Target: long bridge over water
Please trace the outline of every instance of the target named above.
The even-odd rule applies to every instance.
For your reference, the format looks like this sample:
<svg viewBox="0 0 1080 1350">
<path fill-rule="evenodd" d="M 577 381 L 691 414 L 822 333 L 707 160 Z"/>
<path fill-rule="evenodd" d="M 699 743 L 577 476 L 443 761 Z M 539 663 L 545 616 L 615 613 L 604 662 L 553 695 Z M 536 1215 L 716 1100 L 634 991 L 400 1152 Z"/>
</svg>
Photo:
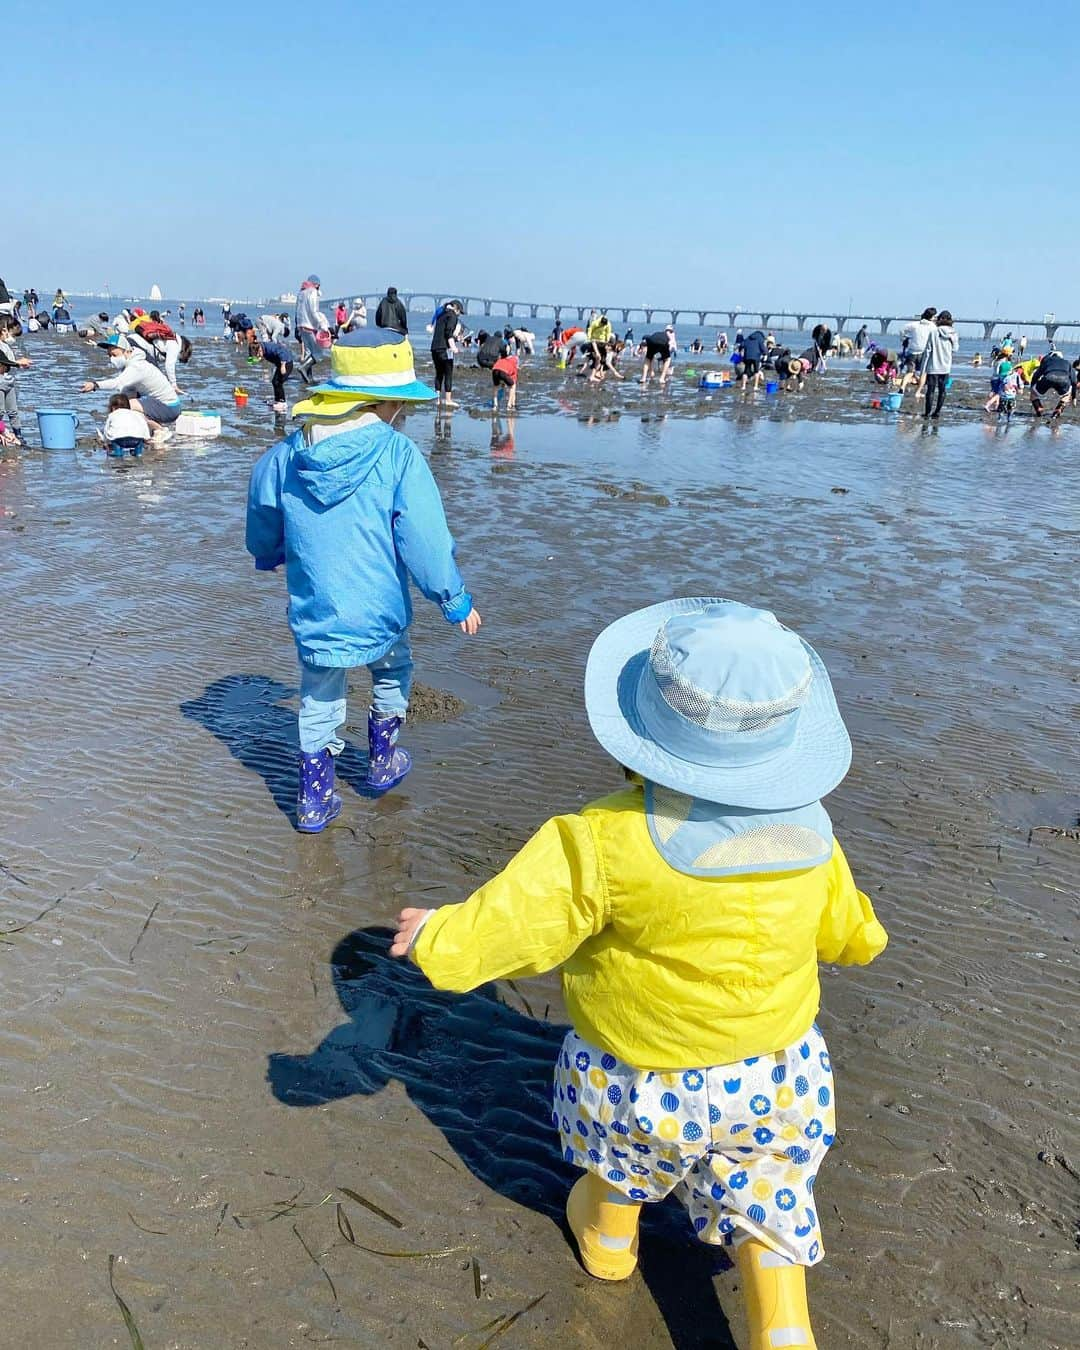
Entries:
<svg viewBox="0 0 1080 1350">
<path fill-rule="evenodd" d="M 910 321 L 915 315 L 894 316 L 884 315 L 836 314 L 835 309 L 796 311 L 779 308 L 753 309 L 716 307 L 702 309 L 695 306 L 605 305 L 577 305 L 501 299 L 459 295 L 467 315 L 482 317 L 545 319 L 561 322 L 568 316 L 582 323 L 592 310 L 620 317 L 623 324 L 635 322 L 653 323 L 656 318 L 677 324 L 681 317 L 692 315 L 700 326 L 722 325 L 725 320 L 731 328 L 753 324 L 767 329 L 779 320 L 794 320 L 795 331 L 804 331 L 808 323 L 826 322 L 839 334 L 854 325 L 866 324 L 873 331 L 886 335 L 893 323 Z M 954 324 L 981 327 L 984 340 L 990 340 L 997 328 L 1008 331 L 1030 328 L 1043 328 L 1048 342 L 1063 328 L 1080 330 L 1080 320 L 1058 320 L 1055 315 L 1047 314 L 1040 319 L 974 318 L 955 317 Z M 410 312 L 431 312 L 446 295 L 399 291 L 399 297 Z M 382 297 L 381 293 L 363 295 L 365 302 L 372 311 Z M 790 324 L 777 324 L 790 330 Z"/>
</svg>

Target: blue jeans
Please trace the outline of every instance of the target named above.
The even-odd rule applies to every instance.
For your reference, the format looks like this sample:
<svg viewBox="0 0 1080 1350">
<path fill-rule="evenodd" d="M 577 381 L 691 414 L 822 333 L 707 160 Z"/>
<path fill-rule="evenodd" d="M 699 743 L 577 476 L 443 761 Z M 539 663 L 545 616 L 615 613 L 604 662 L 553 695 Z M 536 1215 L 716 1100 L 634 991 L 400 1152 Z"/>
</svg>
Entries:
<svg viewBox="0 0 1080 1350">
<path fill-rule="evenodd" d="M 327 747 L 336 756 L 344 747 L 344 743 L 336 733 L 346 716 L 347 679 L 351 668 L 314 666 L 300 661 L 300 706 L 298 720 L 300 750 L 305 754 L 313 754 Z M 412 682 L 413 662 L 408 637 L 404 635 L 395 646 L 381 658 L 368 666 L 373 682 L 373 711 L 380 716 L 405 716 Z"/>
<path fill-rule="evenodd" d="M 315 333 L 311 330 L 302 327 L 297 333 L 297 338 L 302 348 L 301 359 L 301 365 L 308 360 L 312 361 L 319 360 L 328 353 L 318 344 Z"/>
</svg>

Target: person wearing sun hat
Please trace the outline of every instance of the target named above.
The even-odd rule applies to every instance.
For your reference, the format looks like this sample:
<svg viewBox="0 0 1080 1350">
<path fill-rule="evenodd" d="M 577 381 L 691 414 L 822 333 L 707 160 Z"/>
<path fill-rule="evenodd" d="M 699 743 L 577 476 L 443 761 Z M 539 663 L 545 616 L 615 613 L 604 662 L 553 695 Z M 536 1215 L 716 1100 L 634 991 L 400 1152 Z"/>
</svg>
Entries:
<svg viewBox="0 0 1080 1350">
<path fill-rule="evenodd" d="M 813 1183 L 836 1132 L 830 1055 L 815 1022 L 820 999 L 818 962 L 867 964 L 888 942 L 868 898 L 857 890 L 821 799 L 839 784 L 850 766 L 851 746 L 826 669 L 814 649 L 767 611 L 722 598 L 671 600 L 627 615 L 604 630 L 593 644 L 585 674 L 585 707 L 595 738 L 623 766 L 631 785 L 574 813 L 549 820 L 499 874 L 464 903 L 401 912 L 391 953 L 412 959 L 438 988 L 465 991 L 494 979 L 528 977 L 561 965 L 563 994 L 572 1025 L 557 1059 L 552 1118 L 567 1161 L 585 1170 L 567 1201 L 567 1217 L 586 1271 L 603 1280 L 625 1279 L 636 1266 L 640 1208 L 677 1190 L 702 1241 L 735 1247 L 747 1299 L 752 1348 L 814 1346 L 806 1300 L 805 1269 L 823 1257 Z"/>
<path fill-rule="evenodd" d="M 396 743 L 407 712 L 413 664 L 407 632 L 412 618 L 409 580 L 469 636 L 482 625 L 458 570 L 438 488 L 418 447 L 393 425 L 409 406 L 434 399 L 434 391 L 416 378 L 411 344 L 394 332 L 363 329 L 348 333 L 330 349 L 331 376 L 292 409 L 302 428 L 268 450 L 253 466 L 249 487 L 245 542 L 258 570 L 286 569 L 290 621 L 300 665 L 298 829 L 312 834 L 323 830 L 342 809 L 335 787 L 334 757 L 345 747 L 337 732 L 345 717 L 349 669 L 365 664 L 372 674 L 373 696 L 368 721 L 368 791 L 381 794 L 398 784 L 411 769 L 410 755 Z"/>
</svg>

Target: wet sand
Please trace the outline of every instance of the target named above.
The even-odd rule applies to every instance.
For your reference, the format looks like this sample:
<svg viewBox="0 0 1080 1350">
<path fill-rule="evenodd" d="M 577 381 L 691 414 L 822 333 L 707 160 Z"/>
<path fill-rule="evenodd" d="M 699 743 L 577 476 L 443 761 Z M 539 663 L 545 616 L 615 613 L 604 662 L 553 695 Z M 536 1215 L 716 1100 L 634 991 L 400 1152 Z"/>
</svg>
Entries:
<svg viewBox="0 0 1080 1350">
<path fill-rule="evenodd" d="M 496 870 L 544 818 L 610 790 L 620 776 L 589 736 L 579 691 L 589 641 L 612 616 L 671 594 L 716 593 L 767 604 L 814 642 L 830 666 L 856 749 L 852 774 L 829 801 L 837 832 L 893 940 L 871 968 L 823 974 L 823 1025 L 837 1067 L 840 1134 L 817 1188 L 828 1255 L 809 1282 L 822 1347 L 1071 1347 L 1080 1343 L 1077 1003 L 1077 517 L 1080 429 L 1017 425 L 1002 434 L 953 403 L 938 426 L 871 411 L 863 378 L 846 373 L 801 399 L 703 399 L 682 380 L 670 394 L 585 389 L 546 372 L 525 374 L 519 418 L 410 416 L 406 429 L 430 455 L 485 626 L 469 643 L 418 600 L 418 700 L 405 737 L 416 766 L 403 788 L 377 802 L 362 797 L 364 676 L 357 673 L 340 821 L 320 838 L 293 831 L 295 670 L 281 577 L 255 575 L 241 543 L 248 466 L 273 436 L 261 387 L 231 351 L 199 342 L 189 405 L 223 409 L 227 435 L 204 445 L 182 441 L 117 466 L 86 442 L 76 452 L 0 459 L 0 526 L 9 634 L 0 675 L 8 784 L 0 814 L 0 964 L 6 997 L 0 1049 L 4 1134 L 0 1226 L 6 1258 L 0 1345 L 75 1347 L 130 1344 L 108 1273 L 150 1347 L 479 1346 L 524 1307 L 496 1345 L 730 1346 L 744 1331 L 734 1273 L 692 1239 L 677 1206 L 650 1221 L 639 1275 L 623 1287 L 598 1286 L 579 1270 L 558 1221 L 567 1181 L 543 1102 L 564 1017 L 554 976 L 452 999 L 385 958 L 385 928 L 402 904 L 457 900 Z M 100 356 L 54 338 L 29 340 L 23 404 L 103 408 L 103 396 L 64 397 Z M 237 381 L 259 391 L 242 414 L 225 401 Z M 486 376 L 460 374 L 463 397 L 488 398 Z M 342 1193 L 347 1186 L 397 1223 Z"/>
</svg>

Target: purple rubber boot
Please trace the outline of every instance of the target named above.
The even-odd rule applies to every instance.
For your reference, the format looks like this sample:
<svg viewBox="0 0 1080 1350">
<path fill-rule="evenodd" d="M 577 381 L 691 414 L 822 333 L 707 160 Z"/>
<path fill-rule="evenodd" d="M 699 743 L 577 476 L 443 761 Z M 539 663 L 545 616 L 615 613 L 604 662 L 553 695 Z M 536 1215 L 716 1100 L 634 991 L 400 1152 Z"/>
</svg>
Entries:
<svg viewBox="0 0 1080 1350">
<path fill-rule="evenodd" d="M 386 792 L 401 782 L 411 769 L 411 758 L 406 750 L 395 747 L 403 718 L 395 715 L 379 716 L 372 708 L 369 712 L 368 728 L 369 748 L 369 763 L 366 784 L 369 789 L 376 792 Z"/>
<path fill-rule="evenodd" d="M 299 786 L 296 809 L 296 826 L 299 831 L 309 833 L 321 832 L 340 812 L 342 804 L 340 797 L 334 792 L 334 757 L 328 748 L 312 754 L 301 754 L 299 761 Z"/>
</svg>

